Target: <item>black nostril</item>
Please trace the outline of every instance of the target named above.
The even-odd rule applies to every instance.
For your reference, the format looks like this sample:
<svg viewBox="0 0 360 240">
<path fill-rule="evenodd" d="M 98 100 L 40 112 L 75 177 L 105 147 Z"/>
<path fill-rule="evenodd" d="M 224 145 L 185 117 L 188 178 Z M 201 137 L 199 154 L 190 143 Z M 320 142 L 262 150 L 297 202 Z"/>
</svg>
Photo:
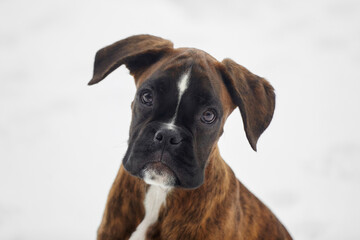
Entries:
<svg viewBox="0 0 360 240">
<path fill-rule="evenodd" d="M 157 132 L 155 135 L 155 140 L 159 141 L 160 143 L 162 141 L 163 137 L 164 136 L 160 133 L 162 132 Z"/>
<path fill-rule="evenodd" d="M 179 137 L 172 137 L 170 140 L 170 144 L 175 145 L 179 144 L 181 142 L 181 138 Z"/>
<path fill-rule="evenodd" d="M 155 143 L 160 144 L 166 143 L 172 145 L 177 145 L 181 143 L 182 139 L 181 135 L 177 131 L 166 129 L 161 129 L 155 133 L 153 140 Z"/>
</svg>

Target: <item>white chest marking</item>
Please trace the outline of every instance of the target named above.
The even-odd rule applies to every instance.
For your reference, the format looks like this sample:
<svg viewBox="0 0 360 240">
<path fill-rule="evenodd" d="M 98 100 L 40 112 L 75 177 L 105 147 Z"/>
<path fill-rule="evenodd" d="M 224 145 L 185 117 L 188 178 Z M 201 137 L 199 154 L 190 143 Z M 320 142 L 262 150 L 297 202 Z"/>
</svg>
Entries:
<svg viewBox="0 0 360 240">
<path fill-rule="evenodd" d="M 191 68 L 184 73 L 182 75 L 177 85 L 178 91 L 179 91 L 177 104 L 174 116 L 169 124 L 167 124 L 167 127 L 172 128 L 174 128 L 174 124 L 177 116 L 177 114 L 181 100 L 182 97 L 184 93 L 187 89 L 189 85 L 189 81 L 190 77 Z"/>
<path fill-rule="evenodd" d="M 145 210 L 145 216 L 141 223 L 140 223 L 135 231 L 131 236 L 129 240 L 144 240 L 149 226 L 156 222 L 158 218 L 159 213 L 161 205 L 165 203 L 166 198 L 167 194 L 170 189 L 165 189 L 155 185 L 151 185 L 148 190 L 146 194 L 144 202 Z"/>
</svg>

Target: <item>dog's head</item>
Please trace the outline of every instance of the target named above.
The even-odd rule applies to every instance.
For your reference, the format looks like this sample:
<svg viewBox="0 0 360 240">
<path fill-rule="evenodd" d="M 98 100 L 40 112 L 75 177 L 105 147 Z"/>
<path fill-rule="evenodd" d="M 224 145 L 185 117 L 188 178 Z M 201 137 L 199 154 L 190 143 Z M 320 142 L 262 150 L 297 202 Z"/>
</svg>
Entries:
<svg viewBox="0 0 360 240">
<path fill-rule="evenodd" d="M 99 82 L 119 66 L 124 63 L 134 77 L 137 88 L 136 94 L 132 104 L 132 120 L 127 151 L 123 159 L 123 165 L 130 174 L 144 179 L 147 183 L 186 188 L 198 188 L 204 181 L 205 168 L 210 155 L 223 131 L 225 120 L 235 107 L 239 107 L 243 120 L 245 132 L 251 146 L 255 151 L 258 138 L 267 127 L 271 121 L 275 105 L 275 96 L 272 86 L 265 80 L 253 74 L 230 59 L 219 62 L 208 54 L 200 50 L 189 48 L 174 49 L 170 41 L 150 35 L 137 35 L 117 42 L 98 51 L 95 58 L 93 79 L 88 83 L 91 85 Z"/>
</svg>

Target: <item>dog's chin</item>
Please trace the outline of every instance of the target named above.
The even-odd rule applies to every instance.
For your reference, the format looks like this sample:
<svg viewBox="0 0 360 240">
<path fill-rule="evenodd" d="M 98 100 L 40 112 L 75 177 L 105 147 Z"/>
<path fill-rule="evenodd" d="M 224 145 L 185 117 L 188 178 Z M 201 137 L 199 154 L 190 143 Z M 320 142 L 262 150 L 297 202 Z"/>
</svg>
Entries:
<svg viewBox="0 0 360 240">
<path fill-rule="evenodd" d="M 167 166 L 161 162 L 156 162 L 154 163 L 149 163 L 145 165 L 141 172 L 140 176 L 147 184 L 159 186 L 165 188 L 171 188 L 177 185 L 178 183 L 178 179 L 173 171 Z"/>
</svg>

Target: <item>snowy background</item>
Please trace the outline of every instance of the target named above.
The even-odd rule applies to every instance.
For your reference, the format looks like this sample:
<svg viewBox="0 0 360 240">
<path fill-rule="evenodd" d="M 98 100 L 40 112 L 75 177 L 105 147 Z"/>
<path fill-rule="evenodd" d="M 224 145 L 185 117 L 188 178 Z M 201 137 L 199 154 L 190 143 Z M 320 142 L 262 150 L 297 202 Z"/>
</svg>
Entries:
<svg viewBox="0 0 360 240">
<path fill-rule="evenodd" d="M 176 47 L 196 47 L 204 50 L 220 60 L 229 56 L 255 73 L 268 79 L 277 91 L 277 106 L 272 123 L 259 140 L 257 153 L 253 152 L 245 137 L 239 112 L 235 111 L 228 121 L 220 145 L 222 155 L 243 183 L 271 208 L 288 229 L 295 239 L 360 239 L 360 2 L 354 0 L 298 1 L 270 0 L 223 1 L 165 0 L 142 1 L 0 0 L 0 240 L 70 240 L 95 239 L 108 192 L 125 152 L 130 118 L 130 104 L 136 89 L 126 67 L 121 67 L 100 84 L 90 87 L 86 85 L 91 78 L 95 52 L 106 45 L 134 34 L 148 33 L 172 40 Z"/>
</svg>

